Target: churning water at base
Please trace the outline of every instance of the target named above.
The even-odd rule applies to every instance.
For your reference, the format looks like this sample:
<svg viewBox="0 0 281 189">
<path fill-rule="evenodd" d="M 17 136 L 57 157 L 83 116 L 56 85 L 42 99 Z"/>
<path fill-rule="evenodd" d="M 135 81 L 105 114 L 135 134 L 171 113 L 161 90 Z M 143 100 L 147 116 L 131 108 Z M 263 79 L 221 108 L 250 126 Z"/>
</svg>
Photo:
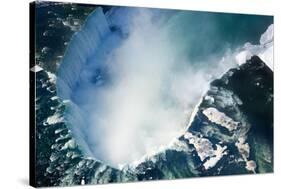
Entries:
<svg viewBox="0 0 281 189">
<path fill-rule="evenodd" d="M 208 87 L 209 81 L 221 75 L 228 69 L 235 66 L 233 57 L 234 49 L 243 44 L 250 39 L 252 43 L 258 41 L 260 34 L 265 31 L 268 22 L 265 18 L 263 24 L 259 23 L 259 30 L 257 31 L 255 20 L 251 16 L 222 14 L 136 8 L 112 8 L 104 14 L 101 8 L 97 8 L 87 19 L 82 30 L 74 35 L 69 45 L 58 73 L 57 90 L 60 97 L 65 100 L 69 100 L 67 109 L 65 113 L 73 134 L 86 156 L 94 157 L 115 167 L 121 164 L 128 164 L 168 144 L 174 138 L 182 134 L 194 107 L 198 102 L 202 94 Z M 247 30 L 238 27 L 244 25 Z M 264 29 L 260 26 L 264 24 Z"/>
</svg>

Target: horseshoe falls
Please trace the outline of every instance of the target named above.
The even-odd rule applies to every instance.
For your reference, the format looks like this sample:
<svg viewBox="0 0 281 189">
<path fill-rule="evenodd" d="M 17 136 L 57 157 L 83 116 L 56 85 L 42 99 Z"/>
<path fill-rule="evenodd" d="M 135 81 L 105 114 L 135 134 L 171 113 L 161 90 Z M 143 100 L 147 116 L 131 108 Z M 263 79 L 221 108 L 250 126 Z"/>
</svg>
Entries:
<svg viewBox="0 0 281 189">
<path fill-rule="evenodd" d="M 145 8 L 111 7 L 107 9 L 98 6 L 87 18 L 82 29 L 74 34 L 67 48 L 57 74 L 57 94 L 66 104 L 65 118 L 72 133 L 86 157 L 94 158 L 115 168 L 132 163 L 158 151 L 169 148 L 170 142 L 184 134 L 187 129 L 193 110 L 207 90 L 211 81 L 222 76 L 228 69 L 238 67 L 235 57 L 245 42 L 258 43 L 260 36 L 271 23 L 271 19 L 261 18 L 257 21 L 259 16 L 212 13 L 185 11 L 151 9 Z"/>
</svg>

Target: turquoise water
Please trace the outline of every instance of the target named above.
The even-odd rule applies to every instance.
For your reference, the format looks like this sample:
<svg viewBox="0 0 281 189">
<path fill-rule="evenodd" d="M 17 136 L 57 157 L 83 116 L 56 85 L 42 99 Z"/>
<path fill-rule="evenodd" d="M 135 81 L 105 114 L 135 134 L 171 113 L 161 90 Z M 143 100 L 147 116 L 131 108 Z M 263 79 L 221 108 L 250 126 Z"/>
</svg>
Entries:
<svg viewBox="0 0 281 189">
<path fill-rule="evenodd" d="M 244 43 L 249 42 L 253 44 L 259 44 L 259 40 L 262 33 L 264 33 L 269 25 L 273 23 L 273 17 L 269 16 L 246 15 L 238 14 L 213 13 L 207 12 L 196 12 L 180 11 L 167 22 L 167 27 L 170 31 L 170 36 L 174 42 L 174 43 L 182 45 L 181 51 L 189 58 L 191 62 L 201 61 L 205 61 L 209 56 L 216 55 L 222 56 L 227 49 L 234 49 L 240 46 L 244 45 Z"/>
</svg>

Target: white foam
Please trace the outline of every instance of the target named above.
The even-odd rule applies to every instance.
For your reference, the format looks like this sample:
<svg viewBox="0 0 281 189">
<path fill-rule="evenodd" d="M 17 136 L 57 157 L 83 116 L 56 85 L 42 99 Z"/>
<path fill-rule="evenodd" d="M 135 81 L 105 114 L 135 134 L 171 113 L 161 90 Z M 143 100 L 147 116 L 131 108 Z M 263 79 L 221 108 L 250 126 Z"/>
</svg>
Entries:
<svg viewBox="0 0 281 189">
<path fill-rule="evenodd" d="M 246 43 L 242 49 L 236 56 L 236 63 L 240 65 L 246 63 L 246 61 L 250 59 L 253 55 L 255 55 L 259 56 L 264 63 L 273 71 L 274 68 L 273 67 L 274 64 L 273 59 L 273 39 L 274 35 L 273 30 L 274 27 L 272 23 L 265 32 L 266 33 L 263 33 L 260 39 L 260 44 L 256 45 L 254 45 L 250 43 Z"/>
</svg>

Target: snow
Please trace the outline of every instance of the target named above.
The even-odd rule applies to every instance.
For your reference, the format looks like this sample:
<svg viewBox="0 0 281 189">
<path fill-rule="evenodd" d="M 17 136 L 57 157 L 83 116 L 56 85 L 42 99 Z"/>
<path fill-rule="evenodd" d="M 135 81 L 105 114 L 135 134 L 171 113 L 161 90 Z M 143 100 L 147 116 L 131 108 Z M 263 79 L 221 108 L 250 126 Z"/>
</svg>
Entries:
<svg viewBox="0 0 281 189">
<path fill-rule="evenodd" d="M 58 96 L 55 96 L 51 97 L 51 100 L 57 100 L 58 98 Z"/>
<path fill-rule="evenodd" d="M 50 82 L 53 83 L 57 82 L 56 81 L 56 75 L 50 72 L 46 71 L 47 74 Z"/>
<path fill-rule="evenodd" d="M 44 69 L 42 68 L 38 65 L 35 65 L 35 66 L 31 68 L 31 71 L 36 72 L 38 72 Z"/>
<path fill-rule="evenodd" d="M 46 121 L 46 123 L 50 125 L 62 122 L 64 121 L 64 118 L 59 114 L 55 114 L 53 115 L 48 117 Z"/>
<path fill-rule="evenodd" d="M 240 137 L 238 140 L 239 141 L 235 143 L 235 145 L 242 156 L 244 160 L 248 160 L 247 159 L 249 156 L 250 152 L 250 148 L 248 143 L 245 143 L 245 138 Z"/>
<path fill-rule="evenodd" d="M 51 158 L 49 158 L 51 162 L 55 161 L 60 157 L 55 153 L 54 153 L 49 157 Z"/>
<path fill-rule="evenodd" d="M 255 173 L 255 170 L 257 166 L 255 162 L 256 161 L 251 160 L 249 161 L 247 161 L 246 164 L 246 169 Z"/>
<path fill-rule="evenodd" d="M 242 49 L 236 56 L 235 58 L 237 63 L 240 65 L 244 64 L 248 60 L 254 55 L 255 55 L 259 56 L 264 63 L 273 71 L 273 49 L 274 27 L 272 23 L 265 32 L 265 33 L 262 34 L 260 40 L 260 44 L 256 45 L 254 45 L 250 43 L 246 43 Z"/>
<path fill-rule="evenodd" d="M 238 137 L 238 142 L 235 143 L 235 145 L 237 148 L 243 159 L 246 163 L 245 169 L 246 168 L 248 170 L 253 172 L 254 173 L 255 173 L 256 165 L 255 161 L 251 160 L 248 160 L 250 153 L 250 147 L 248 143 L 246 143 L 246 137 L 240 137 L 239 139 Z"/>
<path fill-rule="evenodd" d="M 216 145 L 217 149 L 215 151 L 215 155 L 206 161 L 203 165 L 205 168 L 205 169 L 209 169 L 215 166 L 220 159 L 225 155 L 227 155 L 227 152 L 225 151 L 227 148 L 227 146 L 221 147 L 220 145 Z"/>
<path fill-rule="evenodd" d="M 45 54 L 51 49 L 47 47 L 43 47 L 41 51 L 41 52 Z"/>
<path fill-rule="evenodd" d="M 205 138 L 201 138 L 194 135 L 188 132 L 183 136 L 187 139 L 188 139 L 190 144 L 193 144 L 196 150 L 201 161 L 203 161 L 207 158 L 214 155 L 214 150 L 212 146 L 212 144 L 209 140 Z"/>
<path fill-rule="evenodd" d="M 223 156 L 227 154 L 227 153 L 225 150 L 228 148 L 225 146 L 223 147 L 217 144 L 216 145 L 216 149 L 213 148 L 213 145 L 208 139 L 204 138 L 198 137 L 188 132 L 183 136 L 187 139 L 188 139 L 190 144 L 193 144 L 199 157 L 202 162 L 206 159 L 207 159 L 203 166 L 207 169 L 214 167 L 217 163 Z"/>
<path fill-rule="evenodd" d="M 211 107 L 211 108 L 204 109 L 202 113 L 212 122 L 217 124 L 228 129 L 230 131 L 236 130 L 240 123 L 233 120 L 229 117 L 223 113 L 219 111 L 215 108 Z"/>
<path fill-rule="evenodd" d="M 72 139 L 67 142 L 65 144 L 62 148 L 62 150 L 67 149 L 74 149 L 76 147 L 76 143 L 75 143 L 74 139 Z"/>
<path fill-rule="evenodd" d="M 55 130 L 55 134 L 57 134 L 63 131 L 65 129 L 60 128 L 60 129 Z"/>
<path fill-rule="evenodd" d="M 85 185 L 85 181 L 84 178 L 82 178 L 81 183 L 81 185 Z"/>
</svg>

